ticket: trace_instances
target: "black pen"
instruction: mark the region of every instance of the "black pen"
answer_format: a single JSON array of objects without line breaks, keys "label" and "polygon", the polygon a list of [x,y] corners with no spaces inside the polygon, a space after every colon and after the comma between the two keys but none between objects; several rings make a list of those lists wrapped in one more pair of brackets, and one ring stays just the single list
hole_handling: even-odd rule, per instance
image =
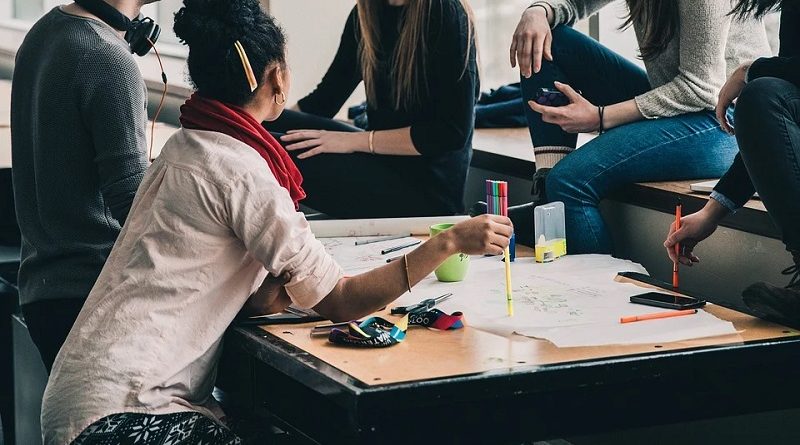
[{"label": "black pen", "polygon": [[415,246],[421,243],[423,241],[419,240],[418,240],[413,242],[402,245],[397,246],[390,248],[385,249],[381,251],[381,254],[384,255],[411,247]]}]

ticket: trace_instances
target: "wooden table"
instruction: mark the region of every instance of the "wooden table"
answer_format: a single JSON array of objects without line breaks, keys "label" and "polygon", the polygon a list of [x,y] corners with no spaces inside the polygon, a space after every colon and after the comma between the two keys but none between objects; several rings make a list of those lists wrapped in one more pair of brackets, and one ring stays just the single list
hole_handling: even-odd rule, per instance
[{"label": "wooden table", "polygon": [[505,338],[467,327],[460,331],[441,332],[412,327],[405,342],[382,351],[342,348],[309,336],[310,325],[232,328],[226,339],[227,352],[222,361],[220,387],[251,409],[265,407],[277,420],[321,443],[375,443],[379,441],[408,441],[412,443],[511,443],[742,414],[797,406],[800,383],[795,371],[800,359],[800,337],[797,332],[718,306],[708,306],[708,311],[735,324],[740,335],[661,344],[575,348],[558,348],[546,341],[516,336]]}]

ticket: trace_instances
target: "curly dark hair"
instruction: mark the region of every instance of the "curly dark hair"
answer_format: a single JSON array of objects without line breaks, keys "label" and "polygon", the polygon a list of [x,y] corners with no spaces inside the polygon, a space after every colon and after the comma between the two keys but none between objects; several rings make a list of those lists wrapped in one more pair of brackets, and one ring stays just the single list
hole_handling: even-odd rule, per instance
[{"label": "curly dark hair", "polygon": [[174,30],[181,42],[189,46],[188,67],[191,81],[199,93],[205,97],[240,106],[249,101],[252,94],[243,66],[234,46],[237,40],[242,44],[258,80],[268,67],[275,62],[286,65],[286,39],[283,31],[273,18],[262,10],[258,0],[184,0],[184,5],[175,15]]},{"label": "curly dark hair", "polygon": [[730,14],[739,19],[745,19],[749,17],[761,18],[767,14],[781,9],[783,0],[736,0],[734,8]]}]

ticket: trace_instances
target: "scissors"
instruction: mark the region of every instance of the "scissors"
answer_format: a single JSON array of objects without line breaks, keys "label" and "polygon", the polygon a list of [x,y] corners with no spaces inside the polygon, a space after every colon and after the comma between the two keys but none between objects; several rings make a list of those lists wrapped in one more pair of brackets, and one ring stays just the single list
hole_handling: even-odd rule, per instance
[{"label": "scissors", "polygon": [[438,304],[454,295],[451,292],[438,297],[426,299],[416,304],[408,306],[400,306],[391,309],[391,315],[402,315],[411,313],[424,312],[429,310]]}]

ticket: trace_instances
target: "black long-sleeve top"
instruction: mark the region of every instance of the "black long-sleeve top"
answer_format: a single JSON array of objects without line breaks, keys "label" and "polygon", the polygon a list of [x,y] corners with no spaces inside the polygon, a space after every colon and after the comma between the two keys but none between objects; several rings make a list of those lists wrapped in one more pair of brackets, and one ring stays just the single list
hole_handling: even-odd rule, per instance
[{"label": "black long-sleeve top", "polygon": [[[438,0],[432,2],[427,37],[428,53],[426,57],[428,89],[429,94],[425,103],[413,110],[395,109],[392,91],[391,62],[400,34],[400,29],[406,10],[405,6],[391,6],[382,1],[379,28],[382,47],[389,50],[380,51],[378,56],[380,68],[376,78],[376,104],[368,105],[367,111],[369,130],[385,130],[409,127],[413,144],[421,156],[387,156],[412,183],[422,185],[429,195],[429,199],[440,203],[443,213],[463,213],[463,192],[470,160],[474,120],[474,110],[480,91],[475,44],[468,48],[469,34],[468,16],[458,0]],[[354,8],[347,20],[335,58],[321,82],[312,93],[299,101],[301,111],[321,116],[333,117],[363,79],[359,51],[361,36],[357,8]]]},{"label": "black long-sleeve top", "polygon": [[[782,6],[780,26],[780,48],[778,56],[757,59],[748,70],[748,81],[763,77],[772,77],[781,78],[800,87],[800,5],[784,1]],[[713,197],[732,210],[740,208],[753,196],[755,190],[740,154],[737,155],[732,166],[719,182],[715,189]]]}]

